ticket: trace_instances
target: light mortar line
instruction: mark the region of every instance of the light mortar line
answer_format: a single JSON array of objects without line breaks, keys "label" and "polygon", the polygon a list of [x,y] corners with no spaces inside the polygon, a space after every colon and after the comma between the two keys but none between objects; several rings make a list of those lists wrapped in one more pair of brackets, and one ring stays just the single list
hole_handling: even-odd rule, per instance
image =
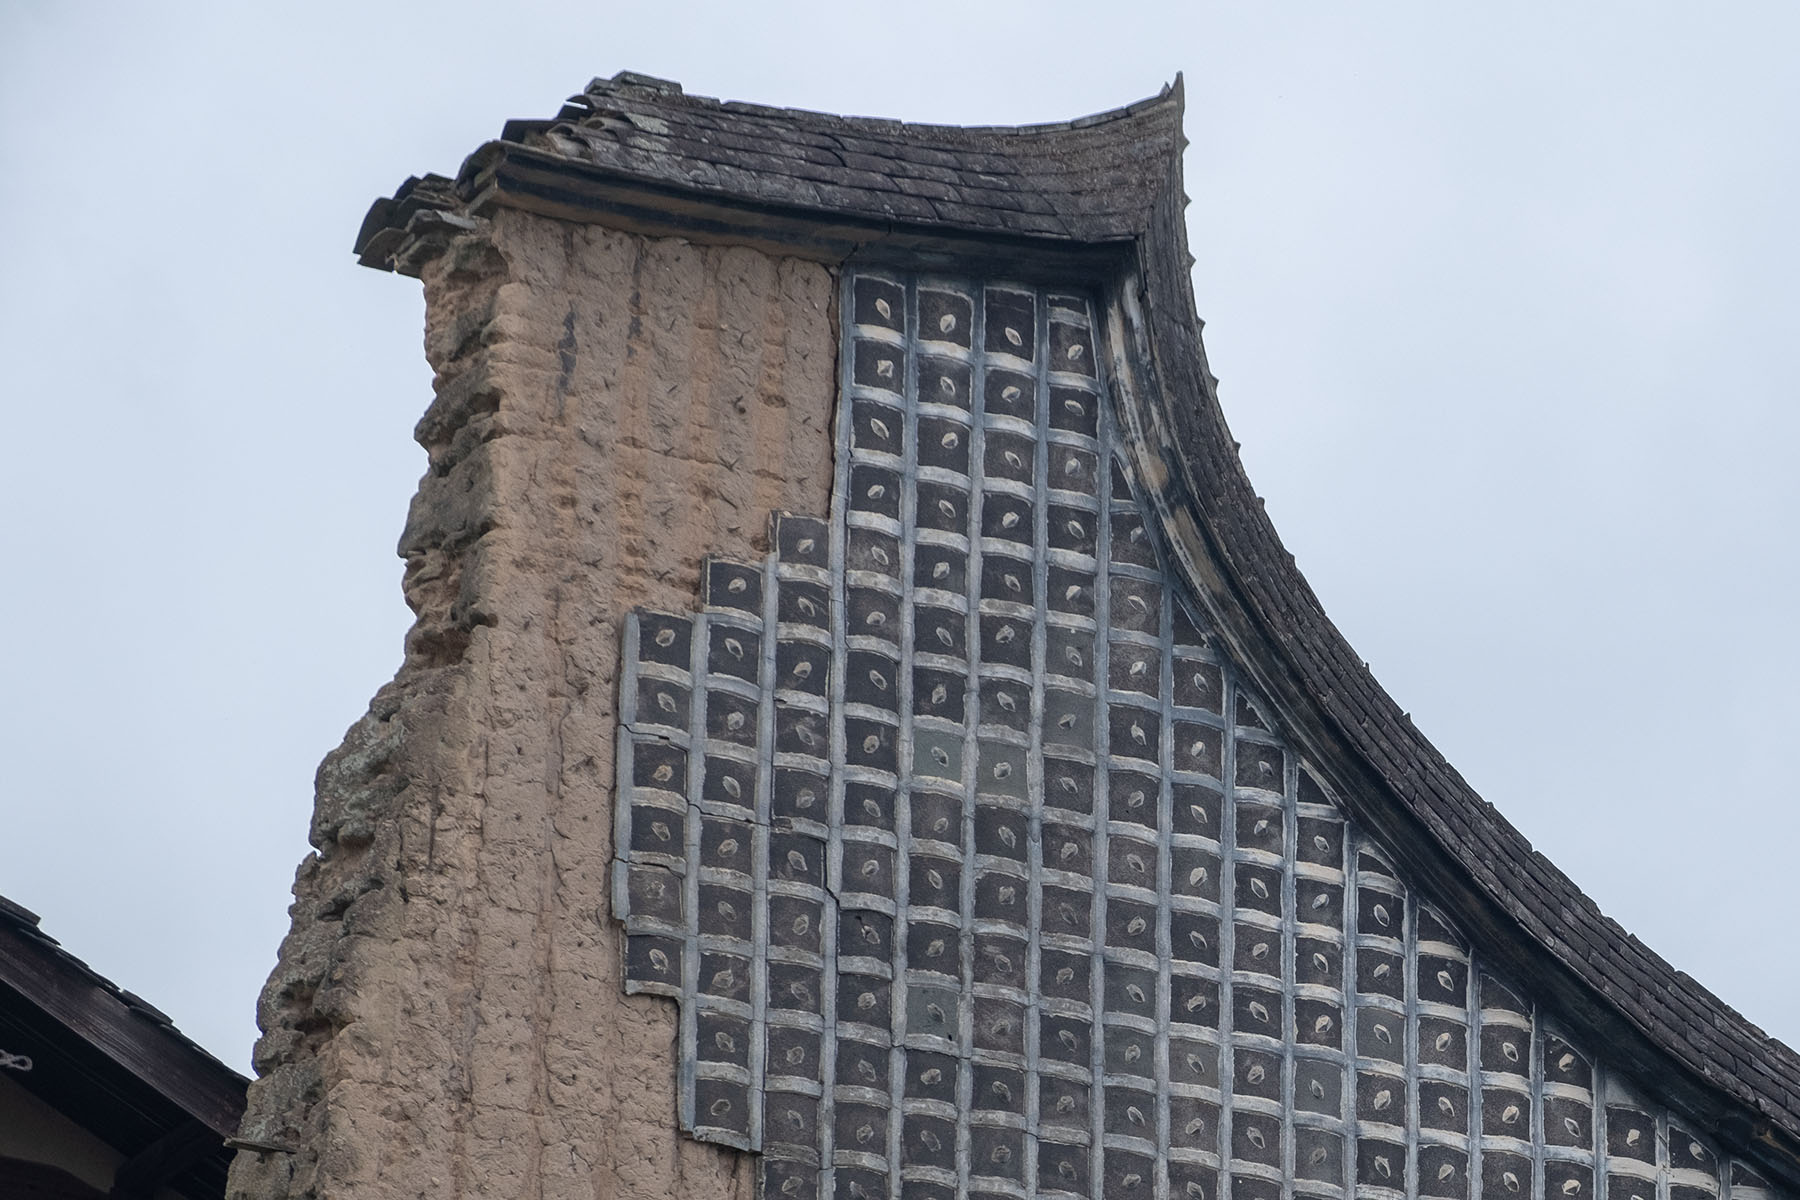
[{"label": "light mortar line", "polygon": [[1655,1184],[1657,1200],[1670,1200],[1672,1152],[1667,1111],[1658,1105],[1652,1109],[1655,1143]]},{"label": "light mortar line", "polygon": [[[1093,792],[1093,826],[1090,861],[1094,875],[1091,911],[1090,1024],[1090,1195],[1097,1200],[1105,1195],[1104,1150],[1105,1120],[1104,1056],[1106,879],[1110,871],[1107,842],[1110,813],[1110,622],[1113,449],[1110,439],[1104,439],[1097,456],[1096,479],[1100,515],[1095,573],[1094,615],[1096,628],[1094,649],[1095,713],[1094,738],[1096,747]],[[1111,416],[1102,402],[1103,416]],[[1096,429],[1107,429],[1105,420]]]},{"label": "light mortar line", "polygon": [[1220,911],[1219,957],[1220,969],[1219,1038],[1220,1049],[1219,1080],[1221,1103],[1219,1126],[1221,1174],[1219,1184],[1219,1200],[1231,1200],[1233,1193],[1231,1174],[1235,1072],[1235,1054],[1232,1037],[1235,1020],[1235,901],[1236,807],[1235,786],[1237,746],[1236,726],[1237,688],[1236,671],[1228,669],[1221,654],[1221,699],[1225,725],[1222,737],[1220,842]]},{"label": "light mortar line", "polygon": [[829,619],[831,648],[828,798],[821,936],[823,959],[820,984],[820,1008],[823,1024],[820,1041],[821,1098],[819,1108],[820,1200],[833,1200],[835,1193],[835,1092],[838,904],[830,885],[830,863],[841,840],[845,762],[844,675],[847,668],[846,579],[849,498],[851,489],[851,449],[854,429],[855,273],[844,271],[840,283],[839,401],[836,416],[836,470],[831,502]]},{"label": "light mortar line", "polygon": [[[1606,1164],[1608,1119],[1606,1113],[1606,1085],[1608,1081],[1602,1064],[1596,1056],[1590,1064],[1591,1114],[1591,1141],[1593,1156],[1593,1194],[1597,1200],[1605,1200],[1607,1189]],[[1721,1159],[1721,1200],[1728,1200],[1727,1191],[1731,1173]]]},{"label": "light mortar line", "polygon": [[[910,787],[913,758],[913,715],[914,557],[912,551],[916,521],[917,476],[919,429],[917,402],[917,336],[906,338],[902,399],[905,451],[902,461],[900,515],[902,529],[897,552],[901,588],[900,593],[896,691],[898,726],[896,752],[898,772],[893,815],[896,838],[893,883],[895,912],[892,936],[894,976],[891,1019],[890,1104],[888,1137],[889,1193],[892,1200],[900,1200],[903,1150],[903,1109],[907,1067],[905,1036],[909,1010],[907,970],[907,922],[910,899]],[[907,279],[903,325],[918,333],[917,277]]]},{"label": "light mortar line", "polygon": [[1405,1082],[1404,1105],[1405,1174],[1401,1185],[1409,1198],[1418,1196],[1420,1182],[1418,1161],[1419,1145],[1419,1075],[1418,946],[1417,929],[1418,903],[1416,890],[1401,882],[1402,921],[1401,934],[1404,969],[1403,995],[1405,1007],[1403,1065]]},{"label": "light mortar line", "polygon": [[1466,1121],[1469,1132],[1467,1179],[1470,1196],[1476,1196],[1481,1192],[1483,1164],[1482,1125],[1484,1113],[1481,1054],[1482,1020],[1481,972],[1477,960],[1474,944],[1470,940],[1469,948],[1467,1012],[1470,1020],[1467,1047],[1467,1062],[1470,1087],[1468,1094]]},{"label": "light mortar line", "polygon": [[[680,1040],[680,1107],[683,1127],[691,1131],[697,1126],[697,1052],[698,987],[701,959],[699,917],[700,866],[702,817],[700,805],[705,771],[705,695],[703,663],[710,636],[707,614],[702,610],[693,618],[690,645],[690,710],[688,770],[688,811],[684,824],[687,858],[684,903],[687,934],[683,948],[684,965],[679,1018]],[[710,565],[702,564],[702,590],[707,589]]]},{"label": "light mortar line", "polygon": [[1034,606],[1031,655],[1033,663],[1027,765],[1028,828],[1027,845],[1027,1008],[1025,1018],[1025,1141],[1022,1179],[1027,1196],[1036,1191],[1039,1169],[1038,1131],[1041,988],[1042,834],[1045,781],[1042,728],[1045,717],[1045,677],[1047,673],[1048,540],[1049,400],[1049,296],[1041,289],[1035,295],[1035,346],[1043,350],[1042,363],[1035,372],[1034,506],[1033,557]]},{"label": "light mortar line", "polygon": [[1356,1194],[1359,1122],[1356,1110],[1358,1047],[1360,1020],[1358,977],[1358,930],[1360,915],[1360,887],[1359,860],[1361,833],[1346,818],[1342,826],[1342,852],[1344,859],[1343,933],[1345,939],[1342,964],[1344,1005],[1343,1022],[1345,1057],[1343,1087],[1339,1097],[1339,1113],[1345,1128],[1344,1147],[1345,1196]]},{"label": "light mortar line", "polygon": [[1298,895],[1296,868],[1299,844],[1298,823],[1298,759],[1292,749],[1283,742],[1283,796],[1282,809],[1283,845],[1281,974],[1283,997],[1283,1049],[1281,1090],[1283,1147],[1282,1151],[1283,1193],[1290,1198],[1293,1194],[1298,1156],[1295,1104],[1296,1051],[1299,1035],[1296,1007]]},{"label": "light mortar line", "polygon": [[623,921],[632,916],[629,892],[629,864],[634,856],[631,846],[632,818],[636,800],[635,767],[637,736],[632,730],[636,717],[636,695],[638,683],[638,654],[642,635],[638,611],[627,611],[623,624],[618,708],[621,734],[616,740],[614,782],[614,811],[611,894],[615,919]]},{"label": "light mortar line", "polygon": [[1544,1057],[1545,1051],[1542,1013],[1540,1005],[1534,999],[1530,1006],[1530,1026],[1528,1044],[1528,1085],[1530,1118],[1530,1155],[1532,1162],[1532,1197],[1545,1197],[1545,1152]]},{"label": "light mortar line", "polygon": [[748,1067],[751,1092],[750,1135],[751,1149],[760,1150],[764,1143],[766,1108],[764,1083],[766,1074],[769,923],[768,900],[769,843],[774,781],[776,652],[778,617],[778,562],[780,549],[778,536],[765,562],[761,645],[759,714],[755,819],[750,832],[753,894],[751,944],[751,1019]]},{"label": "light mortar line", "polygon": [[986,283],[973,287],[969,397],[969,483],[965,529],[968,536],[965,583],[968,610],[965,616],[966,689],[962,801],[963,821],[959,903],[961,994],[959,1008],[957,1151],[958,1196],[967,1196],[973,1147],[970,1119],[973,1099],[974,861],[979,762],[980,677],[979,672],[981,566],[982,550],[980,540],[985,453]]},{"label": "light mortar line", "polygon": [[1172,579],[1161,586],[1160,625],[1162,646],[1159,665],[1159,685],[1161,716],[1157,829],[1156,922],[1155,937],[1158,966],[1153,1071],[1156,1090],[1156,1141],[1158,1149],[1155,1187],[1156,1200],[1170,1200],[1168,1157],[1172,1142],[1169,1088],[1171,1075],[1169,1037],[1172,1009],[1172,885],[1173,781],[1175,730],[1173,715],[1174,693],[1174,605]]}]

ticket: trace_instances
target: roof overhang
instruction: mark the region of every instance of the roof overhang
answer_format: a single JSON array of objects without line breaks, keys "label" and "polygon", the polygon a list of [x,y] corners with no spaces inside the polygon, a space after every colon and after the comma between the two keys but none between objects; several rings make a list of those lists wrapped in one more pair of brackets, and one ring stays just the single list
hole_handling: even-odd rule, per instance
[{"label": "roof overhang", "polygon": [[221,1194],[232,1153],[224,1144],[235,1134],[244,1109],[248,1081],[180,1034],[167,1017],[143,1000],[103,978],[41,931],[36,916],[0,897],[0,1048],[31,1060],[30,1070],[9,1071],[8,1076],[53,1108],[113,1146],[127,1159],[118,1172],[118,1194],[149,1194],[159,1186],[198,1196]]}]

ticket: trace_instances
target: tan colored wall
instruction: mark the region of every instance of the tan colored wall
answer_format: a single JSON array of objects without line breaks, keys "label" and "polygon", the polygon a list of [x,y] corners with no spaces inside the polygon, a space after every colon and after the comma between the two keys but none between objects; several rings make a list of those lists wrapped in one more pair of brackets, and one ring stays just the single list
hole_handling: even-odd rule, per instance
[{"label": "tan colored wall", "polygon": [[402,537],[406,597],[417,615],[402,670],[319,769],[313,845],[296,878],[293,925],[265,994],[245,1135],[297,1153],[239,1155],[230,1190],[241,1197],[749,1197],[752,1173],[738,1155],[677,1137],[673,1080],[674,1005],[622,993],[620,940],[607,900],[620,617],[634,605],[691,609],[707,552],[741,557],[760,549],[771,509],[827,510],[834,376],[834,282],[826,267],[737,248],[699,247],[505,211],[425,267],[427,355],[436,372],[436,399],[417,429],[431,460]]}]

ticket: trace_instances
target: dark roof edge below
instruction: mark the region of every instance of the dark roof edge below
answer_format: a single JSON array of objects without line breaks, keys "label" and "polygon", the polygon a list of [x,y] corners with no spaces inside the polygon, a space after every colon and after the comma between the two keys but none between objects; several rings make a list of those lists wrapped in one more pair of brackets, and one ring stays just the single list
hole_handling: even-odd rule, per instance
[{"label": "dark roof edge below", "polygon": [[105,978],[40,930],[36,914],[0,896],[0,983],[100,1052],[119,1069],[224,1138],[235,1135],[243,1110],[249,1080],[180,1032],[166,1016],[138,996]]},{"label": "dark roof edge below", "polygon": [[[1119,236],[1136,247],[1129,270],[1141,289],[1144,388],[1133,394],[1144,425],[1159,431],[1160,444],[1139,450],[1160,456],[1162,536],[1176,547],[1195,594],[1222,593],[1221,618],[1257,683],[1290,717],[1308,748],[1331,759],[1353,812],[1390,840],[1435,899],[1475,929],[1500,962],[1565,1010],[1578,1033],[1624,1046],[1638,1083],[1726,1144],[1800,1187],[1800,1057],[1622,931],[1463,781],[1381,687],[1329,619],[1282,544],[1242,468],[1208,369],[1192,293],[1178,137],[1151,202]],[[1082,260],[1082,250],[1107,249],[1116,264],[1119,240],[1024,238],[942,222],[892,221],[653,179],[563,158],[519,143],[556,122],[527,122],[472,155],[461,177],[413,179],[369,210],[355,247],[364,264],[416,275],[419,262],[493,206],[511,206],[602,223],[646,221],[660,230],[705,240],[773,241],[790,249],[811,238],[811,257],[839,261],[882,244],[964,255],[984,245],[1007,255],[1029,248],[1050,263]],[[710,101],[627,80],[599,81],[583,96],[640,90],[656,102],[895,138],[914,132],[1003,139],[1024,132],[1048,136],[1156,113],[1179,124],[1185,102],[1180,78],[1155,97],[1083,120],[1002,130],[913,125]],[[648,210],[672,200],[686,210],[678,220]]]}]

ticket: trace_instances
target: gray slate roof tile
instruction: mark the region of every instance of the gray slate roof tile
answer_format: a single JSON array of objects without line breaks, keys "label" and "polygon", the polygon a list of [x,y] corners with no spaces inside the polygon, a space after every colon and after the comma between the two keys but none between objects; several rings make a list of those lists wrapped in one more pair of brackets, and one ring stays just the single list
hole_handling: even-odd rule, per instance
[{"label": "gray slate roof tile", "polygon": [[973,129],[835,116],[713,101],[620,80],[598,80],[564,109],[570,118],[545,131],[519,122],[520,143],[641,179],[694,186],[736,198],[790,205],[809,193],[836,215],[954,225],[972,230],[1019,231],[1071,241],[1118,238],[1126,227],[1119,214],[1146,212],[1164,162],[1180,136],[1169,104],[1121,110],[1082,125]]}]

